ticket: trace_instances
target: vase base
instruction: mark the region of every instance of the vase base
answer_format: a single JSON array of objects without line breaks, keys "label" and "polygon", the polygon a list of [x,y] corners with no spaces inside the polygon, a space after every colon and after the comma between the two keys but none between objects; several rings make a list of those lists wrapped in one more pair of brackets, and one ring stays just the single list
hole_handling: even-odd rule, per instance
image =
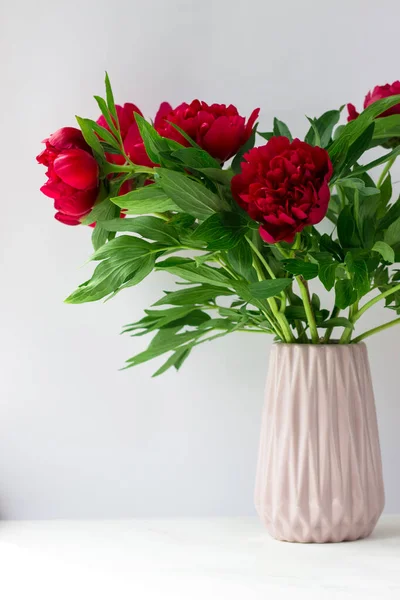
[{"label": "vase base", "polygon": [[280,523],[279,526],[275,526],[269,521],[262,518],[261,519],[271,537],[279,541],[293,543],[311,544],[336,543],[356,541],[369,537],[372,533],[377,523],[379,516],[366,523],[339,523],[329,527],[327,523],[324,527],[318,526],[307,526],[304,524],[285,524]]}]

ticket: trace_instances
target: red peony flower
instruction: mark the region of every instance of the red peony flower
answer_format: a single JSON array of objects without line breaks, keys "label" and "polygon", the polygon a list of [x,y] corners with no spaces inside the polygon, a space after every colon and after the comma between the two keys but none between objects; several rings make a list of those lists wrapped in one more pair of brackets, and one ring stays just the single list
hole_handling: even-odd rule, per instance
[{"label": "red peony flower", "polygon": [[260,235],[267,243],[272,244],[280,241],[293,242],[296,233],[301,231],[306,225],[313,225],[321,221],[327,212],[330,195],[328,183],[332,175],[332,166],[328,153],[320,147],[314,147],[297,139],[291,142],[285,136],[271,138],[266,145],[252,149],[244,155],[245,162],[241,164],[241,173],[232,178],[232,192],[239,205],[255,220],[260,222]]},{"label": "red peony flower", "polygon": [[97,163],[92,154],[90,148],[86,143],[80,130],[70,127],[60,129],[44,141],[46,148],[37,157],[37,161],[48,168],[46,174],[49,180],[40,188],[43,193],[54,200],[54,206],[57,211],[55,218],[68,225],[76,225],[80,224],[82,217],[89,213],[96,201],[98,193],[98,177],[99,171]]},{"label": "red peony flower", "polygon": [[[122,106],[116,104],[116,108],[125,152],[134,163],[139,165],[152,167],[153,165],[147,154],[135,120],[134,113],[137,113],[143,116],[139,108],[135,105],[131,103],[126,103]],[[117,154],[107,154],[107,160],[115,164],[125,164],[125,158],[121,155]],[[97,120],[98,124],[109,130],[109,127],[103,115]]]},{"label": "red peony flower", "polygon": [[245,117],[240,116],[236,108],[232,105],[214,104],[210,105],[195,99],[191,104],[183,103],[174,109],[167,103],[162,104],[155,120],[154,125],[159,134],[166,138],[173,139],[185,146],[190,146],[187,141],[169,122],[176,124],[184,131],[202,148],[219,161],[223,162],[235,155],[240,148],[249,138],[260,109],[254,109],[246,125]]},{"label": "red peony flower", "polygon": [[[367,94],[364,100],[364,109],[366,109],[370,104],[387,97],[400,94],[400,81],[396,81],[391,84],[386,84],[382,86],[377,86]],[[349,103],[347,105],[348,113],[348,122],[356,119],[359,115],[354,105]],[[385,117],[397,114],[400,114],[400,103],[399,103],[378,116],[381,117]]]}]

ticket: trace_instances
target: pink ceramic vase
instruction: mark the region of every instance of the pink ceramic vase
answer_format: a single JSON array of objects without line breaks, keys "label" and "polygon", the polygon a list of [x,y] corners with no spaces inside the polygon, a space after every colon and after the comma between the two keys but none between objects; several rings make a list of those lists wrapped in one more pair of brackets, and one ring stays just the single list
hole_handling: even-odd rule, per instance
[{"label": "pink ceramic vase", "polygon": [[271,535],[280,540],[295,542],[338,542],[366,537],[372,532],[384,506],[384,492],[379,441],[374,398],[366,346],[362,343],[354,345],[321,345],[275,344],[272,349],[268,374],[256,481],[255,500],[257,512]]}]

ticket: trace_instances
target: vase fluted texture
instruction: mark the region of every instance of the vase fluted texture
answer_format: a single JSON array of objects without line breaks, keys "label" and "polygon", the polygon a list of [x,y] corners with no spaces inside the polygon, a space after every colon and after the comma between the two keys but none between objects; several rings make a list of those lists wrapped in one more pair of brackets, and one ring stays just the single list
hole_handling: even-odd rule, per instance
[{"label": "vase fluted texture", "polygon": [[295,542],[338,542],[366,537],[372,532],[384,506],[384,492],[380,448],[373,390],[366,345],[361,343],[352,345],[319,345],[275,344],[272,349],[267,380],[256,481],[255,503],[258,514],[272,536],[280,540]]}]

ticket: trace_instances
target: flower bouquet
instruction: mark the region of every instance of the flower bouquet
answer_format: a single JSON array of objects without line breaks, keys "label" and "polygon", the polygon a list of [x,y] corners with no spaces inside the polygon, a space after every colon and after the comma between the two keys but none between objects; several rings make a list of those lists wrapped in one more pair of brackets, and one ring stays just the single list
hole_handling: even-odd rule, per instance
[{"label": "flower bouquet", "polygon": [[[349,420],[358,397],[360,416],[346,432],[354,438],[354,427],[358,427],[360,441],[377,434],[365,346],[358,343],[373,334],[400,323],[399,316],[367,331],[362,326],[362,317],[376,303],[383,302],[388,310],[400,315],[400,271],[393,266],[400,261],[400,199],[393,198],[390,168],[400,151],[400,82],[376,88],[366,97],[362,114],[349,103],[347,124],[338,125],[343,107],[311,119],[304,140],[294,139],[287,125],[275,117],[271,132],[257,131],[258,108],[246,120],[233,105],[210,104],[196,100],[173,108],[164,101],[151,124],[134,104],[116,105],[107,75],[106,99],[94,96],[102,115],[96,120],[77,117],[79,128],[64,127],[45,140],[46,148],[36,159],[48,168],[43,193],[54,200],[57,220],[68,225],[91,225],[95,267],[92,277],[75,290],[65,301],[76,304],[110,298],[123,289],[137,285],[154,270],[167,271],[179,280],[179,287],[164,293],[139,321],[125,326],[124,331],[133,335],[154,334],[146,350],[127,360],[127,368],[168,354],[155,376],[174,366],[177,370],[197,345],[237,331],[271,334],[276,341],[274,371],[267,380],[269,425],[283,419],[272,406],[272,396],[287,407],[286,421],[301,390],[308,420],[293,436],[301,440],[313,426],[326,434],[330,425],[315,416],[310,403],[318,401],[338,423]],[[295,525],[289,515],[274,516],[288,482],[268,493],[262,483],[270,478],[273,451],[261,446],[256,504],[263,519],[275,537],[305,541],[353,539],[370,533],[383,506],[379,448],[378,442],[353,453],[353,477],[361,478],[370,509],[358,502],[365,515],[350,526],[341,515],[354,508],[355,496],[350,485],[344,490],[339,518],[332,515],[330,499],[324,507],[320,490],[315,492],[320,508],[319,530],[308,523]],[[315,279],[331,294],[331,306],[322,306],[318,294],[310,289]],[[386,148],[378,158],[365,161],[364,154],[377,146]],[[363,459],[374,464],[374,475],[361,477]],[[285,364],[288,382],[284,390],[276,370]],[[333,473],[334,451],[331,447],[325,451]],[[324,219],[329,233],[322,233],[316,226]],[[375,166],[381,168],[376,182],[370,175]],[[335,397],[336,417],[332,414],[332,393]],[[337,444],[345,444],[336,430]]]}]

